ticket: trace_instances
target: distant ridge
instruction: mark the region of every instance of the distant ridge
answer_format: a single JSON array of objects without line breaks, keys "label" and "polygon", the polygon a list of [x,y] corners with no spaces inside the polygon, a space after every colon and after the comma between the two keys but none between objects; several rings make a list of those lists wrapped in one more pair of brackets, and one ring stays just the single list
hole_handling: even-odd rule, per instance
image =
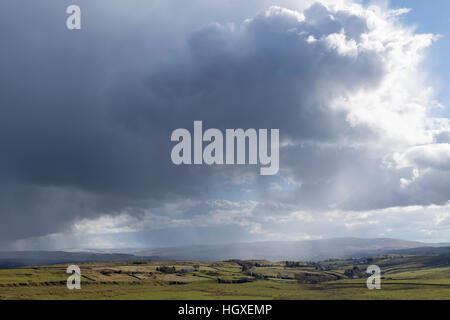
[{"label": "distant ridge", "polygon": [[424,247],[396,250],[392,251],[391,253],[397,254],[408,255],[445,255],[450,254],[450,244],[443,244],[447,246],[437,247]]},{"label": "distant ridge", "polygon": [[191,246],[141,250],[143,249],[76,249],[80,252],[66,251],[22,251],[0,252],[0,268],[6,268],[70,263],[93,262],[132,261],[141,260],[182,260],[205,261],[223,261],[232,259],[282,261],[288,260],[301,261],[317,261],[329,259],[343,259],[391,253],[408,254],[437,254],[450,251],[450,248],[443,248],[446,244],[430,244],[419,242],[385,238],[366,239],[356,238],[336,238],[332,239],[296,241],[275,241],[213,245]]},{"label": "distant ridge", "polygon": [[128,261],[136,260],[136,256],[127,254],[102,254],[86,252],[75,252],[53,251],[12,251],[8,252],[0,252],[0,268],[10,268],[28,266],[57,264],[68,263],[93,262],[99,262]]},{"label": "distant ridge", "polygon": [[180,260],[219,261],[231,259],[263,259],[273,261],[296,260],[303,260],[316,261],[328,259],[361,257],[361,256],[381,254],[394,250],[407,249],[422,247],[429,247],[442,246],[439,244],[430,244],[414,241],[410,241],[386,238],[365,239],[357,238],[336,238],[332,239],[295,241],[277,241],[261,242],[243,243],[220,245],[210,245],[155,249],[136,252],[135,255],[147,256],[160,260]]}]

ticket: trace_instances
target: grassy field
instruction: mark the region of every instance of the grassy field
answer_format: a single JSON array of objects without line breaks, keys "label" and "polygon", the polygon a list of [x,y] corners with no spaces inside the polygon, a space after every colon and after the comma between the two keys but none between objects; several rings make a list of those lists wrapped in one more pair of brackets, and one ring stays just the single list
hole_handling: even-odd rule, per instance
[{"label": "grassy field", "polygon": [[[180,299],[184,300],[195,299],[450,299],[450,256],[438,255],[434,256],[387,256],[353,260],[335,260],[318,263],[296,263],[256,261],[200,262],[188,261],[174,262],[148,261],[97,263],[80,263],[82,278],[80,290],[69,290],[66,286],[67,276],[66,271],[67,265],[61,265],[0,269],[0,299]],[[379,265],[382,271],[381,290],[367,290],[365,269],[372,264]]]}]

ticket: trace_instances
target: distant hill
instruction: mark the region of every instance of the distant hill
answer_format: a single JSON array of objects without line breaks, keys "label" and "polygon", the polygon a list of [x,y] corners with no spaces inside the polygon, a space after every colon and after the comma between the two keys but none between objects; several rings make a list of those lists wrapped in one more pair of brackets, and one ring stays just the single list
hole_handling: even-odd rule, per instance
[{"label": "distant hill", "polygon": [[96,262],[130,261],[136,260],[136,256],[127,254],[102,254],[86,252],[75,252],[53,251],[16,251],[12,252],[0,252],[0,268],[9,268],[26,266],[45,265],[65,263]]},{"label": "distant hill", "polygon": [[76,249],[81,252],[53,251],[28,251],[0,252],[0,268],[7,268],[68,263],[97,262],[131,261],[142,260],[182,260],[205,261],[222,261],[236,259],[246,260],[293,261],[319,261],[329,259],[344,259],[392,253],[421,255],[432,254],[444,254],[449,252],[450,248],[440,247],[445,244],[426,244],[421,242],[384,238],[371,239],[351,238],[337,238],[333,239],[298,241],[277,241],[229,244],[221,245],[210,245],[152,249],[145,250],[139,249],[104,250],[84,249]]},{"label": "distant hill", "polygon": [[449,246],[441,247],[423,247],[407,249],[399,250],[394,250],[390,253],[402,254],[407,255],[449,255],[450,253],[450,244]]},{"label": "distant hill", "polygon": [[262,242],[244,243],[220,245],[211,245],[156,249],[154,250],[147,250],[134,253],[137,255],[150,257],[159,260],[179,260],[220,261],[232,259],[263,259],[272,261],[295,260],[301,260],[318,261],[326,259],[337,259],[354,258],[371,255],[383,254],[393,250],[408,249],[429,246],[439,246],[439,244],[426,244],[421,242],[384,238],[371,239],[349,238],[335,238],[337,239],[273,242]]}]

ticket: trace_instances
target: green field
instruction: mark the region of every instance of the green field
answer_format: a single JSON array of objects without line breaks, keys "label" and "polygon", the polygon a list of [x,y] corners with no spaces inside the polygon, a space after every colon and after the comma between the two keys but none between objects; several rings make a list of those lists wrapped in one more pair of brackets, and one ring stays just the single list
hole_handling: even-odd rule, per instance
[{"label": "green field", "polygon": [[[69,290],[66,286],[67,276],[66,271],[67,265],[61,265],[0,269],[0,299],[450,299],[450,259],[448,255],[436,255],[434,256],[386,256],[355,260],[334,260],[317,263],[296,263],[257,261],[199,262],[190,261],[174,262],[148,261],[97,263],[80,263],[82,278],[80,290]],[[365,269],[371,264],[379,265],[382,271],[381,290],[367,290]]]}]

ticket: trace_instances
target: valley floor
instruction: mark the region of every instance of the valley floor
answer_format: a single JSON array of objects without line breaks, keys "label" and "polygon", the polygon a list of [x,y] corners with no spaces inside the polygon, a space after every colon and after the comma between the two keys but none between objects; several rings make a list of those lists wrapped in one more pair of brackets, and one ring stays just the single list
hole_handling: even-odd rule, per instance
[{"label": "valley floor", "polygon": [[[386,256],[373,258],[369,261],[363,259],[357,260],[336,260],[319,263],[275,263],[267,261],[235,261],[206,263],[189,261],[177,262],[139,261],[132,262],[90,263],[79,264],[81,271],[81,290],[69,290],[66,285],[68,275],[66,271],[67,265],[42,266],[11,269],[0,269],[0,299],[177,299],[181,300],[202,299],[364,299],[450,299],[450,264],[447,256]],[[366,285],[367,275],[365,271],[369,264],[378,264],[382,271],[381,290],[368,290]]]}]

